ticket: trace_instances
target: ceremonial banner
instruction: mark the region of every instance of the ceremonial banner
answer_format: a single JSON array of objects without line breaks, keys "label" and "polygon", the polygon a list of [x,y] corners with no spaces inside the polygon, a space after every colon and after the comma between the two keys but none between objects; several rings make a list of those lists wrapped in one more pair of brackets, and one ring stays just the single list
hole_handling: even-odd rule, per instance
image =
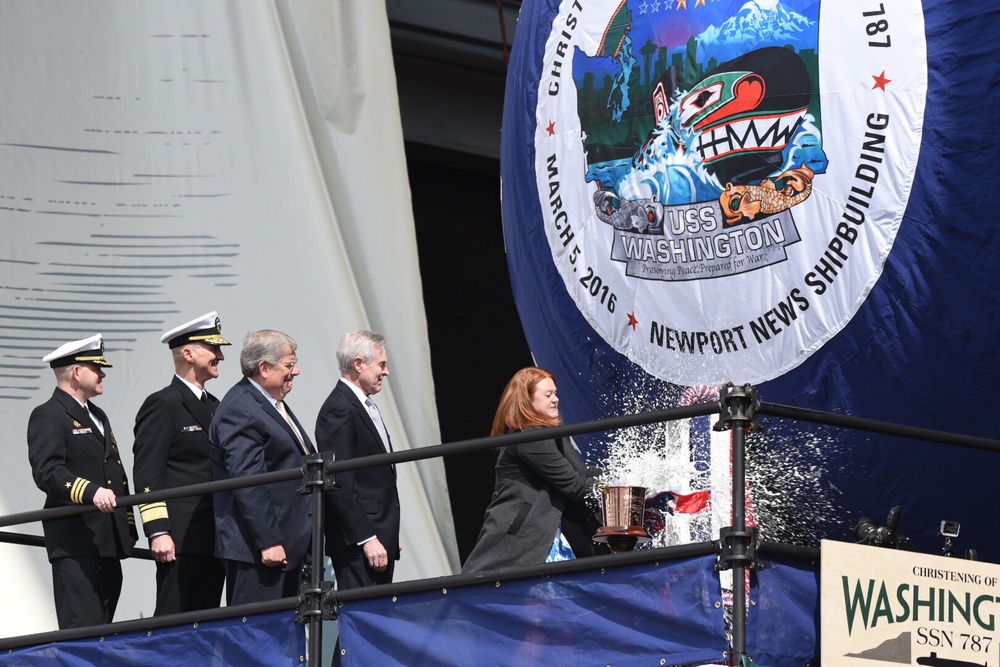
[{"label": "ceremonial banner", "polygon": [[[516,301],[535,360],[555,373],[567,422],[680,405],[693,387],[752,384],[762,400],[980,436],[994,434],[984,387],[1000,360],[997,226],[990,215],[970,215],[969,175],[989,173],[997,151],[994,35],[1000,27],[1000,10],[989,4],[802,0],[713,1],[697,0],[529,0],[524,2],[508,78],[502,147],[503,211],[508,262]],[[1000,543],[979,508],[996,502],[992,454],[765,419],[748,455],[749,490],[763,536],[814,545],[823,536],[847,537],[862,514],[881,516],[894,504],[904,505],[903,529],[919,550],[937,551],[940,519],[966,519],[965,545],[1000,560]],[[578,440],[595,463],[630,440],[612,432]],[[975,201],[989,201],[997,187],[992,179],[976,178]],[[729,462],[722,451],[704,464],[727,480]]]},{"label": "ceremonial banner", "polygon": [[1000,567],[968,560],[930,556],[895,550],[824,541],[821,550],[821,610],[822,664],[851,664],[860,667],[893,664],[951,667],[1000,665],[1000,639],[997,634],[996,619],[1000,589]]},{"label": "ceremonial banner", "polygon": [[[606,342],[652,375],[678,384],[719,383],[736,378],[758,384],[799,365],[851,319],[877,278],[899,227],[904,196],[912,182],[926,87],[926,69],[908,64],[925,62],[921,5],[915,0],[866,11],[831,11],[820,16],[819,2],[786,0],[739,8],[723,2],[688,9],[685,22],[644,2],[561,2],[543,51],[534,122],[534,171],[545,233],[555,266],[578,309]],[[900,94],[886,95],[887,77],[878,71],[873,84],[839,62],[819,56],[834,49],[862,53],[892,74]],[[678,41],[675,30],[693,32]],[[822,95],[827,90],[851,94]]]}]

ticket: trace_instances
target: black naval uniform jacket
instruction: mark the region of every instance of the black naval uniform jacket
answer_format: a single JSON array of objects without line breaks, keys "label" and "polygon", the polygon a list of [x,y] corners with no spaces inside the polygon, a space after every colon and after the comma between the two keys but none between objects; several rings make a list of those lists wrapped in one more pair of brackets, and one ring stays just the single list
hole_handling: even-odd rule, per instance
[{"label": "black naval uniform jacket", "polygon": [[[208,433],[213,411],[220,401],[208,394],[211,407],[201,402],[184,382],[175,376],[171,384],[147,397],[137,414],[135,428],[133,477],[138,493],[145,493],[212,481]],[[173,539],[177,553],[212,556],[215,548],[215,531],[212,494],[138,505],[145,537],[168,531]]]},{"label": "black naval uniform jacket", "polygon": [[[103,486],[112,490],[118,498],[129,494],[128,480],[110,424],[104,412],[90,402],[91,412],[104,424],[103,436],[86,411],[72,396],[57,388],[50,399],[33,410],[29,419],[27,431],[29,461],[35,483],[46,494],[45,509],[50,508],[92,503],[97,489]],[[119,505],[113,514],[98,512],[43,520],[43,531],[49,560],[64,557],[94,557],[123,558],[131,555],[132,543],[138,537],[132,508]]]}]

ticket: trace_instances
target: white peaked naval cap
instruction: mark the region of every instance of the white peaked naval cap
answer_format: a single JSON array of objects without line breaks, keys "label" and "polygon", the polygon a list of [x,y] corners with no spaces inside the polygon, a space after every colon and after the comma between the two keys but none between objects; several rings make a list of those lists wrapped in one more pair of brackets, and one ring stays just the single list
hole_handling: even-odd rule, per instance
[{"label": "white peaked naval cap", "polygon": [[211,345],[230,345],[232,344],[221,335],[221,321],[215,310],[200,317],[194,319],[164,333],[161,337],[161,343],[167,343],[171,349],[181,346],[190,342],[201,342]]},{"label": "white peaked naval cap", "polygon": [[113,367],[104,357],[104,342],[101,334],[97,334],[91,337],[66,343],[44,357],[43,362],[49,363],[50,367],[55,368],[67,366],[76,363],[88,362],[107,367]]}]

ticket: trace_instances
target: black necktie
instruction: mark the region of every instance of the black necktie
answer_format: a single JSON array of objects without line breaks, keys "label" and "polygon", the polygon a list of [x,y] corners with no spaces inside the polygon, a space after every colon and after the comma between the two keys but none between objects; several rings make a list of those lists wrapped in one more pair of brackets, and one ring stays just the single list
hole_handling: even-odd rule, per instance
[{"label": "black necktie", "polygon": [[208,394],[207,391],[203,391],[200,399],[203,404],[208,408],[209,412],[214,414],[213,406]]},{"label": "black necktie", "polygon": [[84,404],[84,407],[88,415],[93,423],[97,428],[99,432],[102,437],[104,436],[104,428],[103,424],[101,420],[97,418],[96,414],[91,410],[89,402]]}]

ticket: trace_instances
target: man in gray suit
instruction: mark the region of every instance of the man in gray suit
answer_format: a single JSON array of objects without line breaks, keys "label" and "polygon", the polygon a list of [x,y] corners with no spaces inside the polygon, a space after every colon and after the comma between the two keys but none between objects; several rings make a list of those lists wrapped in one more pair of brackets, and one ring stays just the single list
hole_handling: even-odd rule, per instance
[{"label": "man in gray suit", "polygon": [[[214,415],[209,433],[213,478],[221,480],[301,467],[303,456],[315,452],[306,432],[284,401],[299,371],[294,339],[275,330],[261,330],[246,335],[240,357],[240,365],[244,378],[226,394]],[[216,555],[223,560],[226,571],[226,597],[228,605],[278,599],[297,595],[301,569],[309,550],[311,533],[309,496],[296,494],[302,480],[295,479],[285,482],[221,492],[215,495]]]},{"label": "man in gray suit", "polygon": [[[341,590],[391,582],[395,563],[401,552],[399,543],[400,509],[394,465],[382,465],[337,473],[338,488],[328,493],[325,536],[327,554],[331,557],[338,586]],[[336,350],[341,377],[320,410],[317,420],[316,436],[319,449],[334,452],[336,462],[392,452],[391,442],[377,406],[371,398],[382,389],[383,379],[389,375],[384,336],[363,330],[345,334]]]}]

